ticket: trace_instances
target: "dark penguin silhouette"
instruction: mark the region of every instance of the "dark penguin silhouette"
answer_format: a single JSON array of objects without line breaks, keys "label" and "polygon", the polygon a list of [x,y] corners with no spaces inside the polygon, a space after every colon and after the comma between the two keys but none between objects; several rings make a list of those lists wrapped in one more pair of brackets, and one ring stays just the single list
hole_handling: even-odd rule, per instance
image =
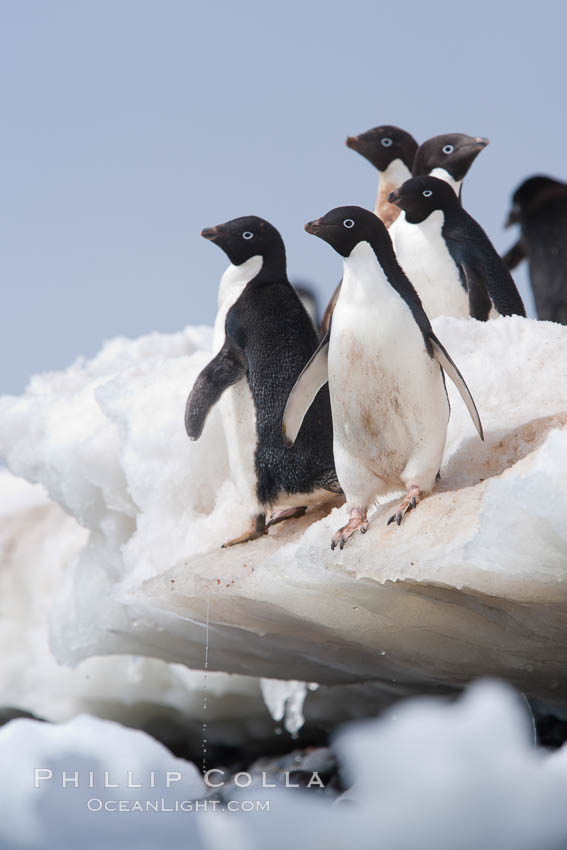
[{"label": "dark penguin silhouette", "polygon": [[[410,277],[430,318],[436,315],[470,316],[483,321],[488,319],[492,308],[502,315],[525,315],[524,305],[511,276],[483,229],[463,208],[453,189],[445,181],[430,176],[412,178],[390,195],[390,200],[405,212],[404,224],[408,233],[415,230],[415,237],[403,253],[397,252],[398,260],[409,276],[408,267],[415,266],[417,272]],[[424,261],[425,250],[427,246],[427,265]]]},{"label": "dark penguin silhouette", "polygon": [[215,325],[215,346],[219,351],[197,378],[186,404],[185,424],[188,436],[193,440],[200,438],[209,410],[220,400],[231,467],[241,498],[249,508],[251,523],[246,532],[226,545],[253,540],[266,532],[265,514],[269,509],[286,506],[274,521],[301,515],[309,504],[323,501],[340,491],[333,463],[331,414],[328,392],[325,388],[318,394],[301,437],[291,453],[287,450],[282,438],[281,425],[285,403],[296,379],[317,346],[317,334],[297,294],[287,279],[285,249],[280,233],[265,220],[251,215],[203,230],[201,235],[220,246],[232,263],[222,277],[219,293],[219,311]]},{"label": "dark penguin silhouette", "polygon": [[514,268],[526,257],[528,261],[530,277],[538,318],[567,324],[567,184],[546,176],[533,176],[522,183],[515,192],[507,226],[519,223],[521,230],[520,240],[502,257],[509,270]]},{"label": "dark penguin silhouette", "polygon": [[[346,139],[346,145],[357,152],[371,163],[379,173],[378,188],[374,212],[388,228],[399,215],[399,211],[387,202],[388,195],[409,178],[418,147],[417,143],[411,134],[393,125],[382,125]],[[341,284],[339,282],[325,310],[321,324],[322,337],[327,333],[333,310],[337,300]]]},{"label": "dark penguin silhouette", "polygon": [[359,207],[339,207],[305,226],[308,232],[328,242],[344,259],[344,277],[329,333],[303,371],[291,393],[284,413],[283,430],[288,446],[301,437],[307,411],[323,385],[328,381],[333,415],[335,461],[339,481],[347,499],[350,521],[333,536],[330,548],[343,547],[347,539],[358,530],[364,533],[368,529],[367,510],[381,496],[404,487],[407,495],[388,521],[400,524],[405,515],[434,487],[445,444],[449,412],[443,369],[456,384],[481,438],[483,434],[478,412],[463,377],[435,335],[417,294],[396,260],[391,240],[383,223],[370,212]]}]

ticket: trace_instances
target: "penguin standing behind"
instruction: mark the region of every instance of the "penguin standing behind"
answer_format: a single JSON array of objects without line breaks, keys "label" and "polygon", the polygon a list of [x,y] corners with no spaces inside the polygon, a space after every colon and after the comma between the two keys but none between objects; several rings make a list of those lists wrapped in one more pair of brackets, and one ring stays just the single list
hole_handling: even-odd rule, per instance
[{"label": "penguin standing behind", "polygon": [[393,125],[385,125],[373,128],[359,135],[347,138],[346,145],[368,160],[378,170],[378,189],[374,212],[388,228],[397,217],[398,213],[387,202],[388,195],[412,176],[412,167],[419,146],[411,134]]},{"label": "penguin standing behind", "polygon": [[449,184],[460,199],[463,181],[477,156],[489,143],[488,139],[480,137],[472,137],[465,134],[451,133],[432,137],[420,145],[416,154],[412,169],[412,176],[432,176],[443,180]]},{"label": "penguin standing behind", "polygon": [[[439,265],[438,247],[426,230],[417,228],[406,221],[406,216],[402,213],[391,228],[390,233],[398,260],[414,286],[430,319],[443,315],[465,318],[469,316],[467,295],[463,289],[455,288],[453,279],[443,280],[443,264]],[[443,134],[427,140],[418,149],[413,167],[414,176],[430,175],[446,182],[460,199],[463,181],[476,157],[488,144],[488,140],[463,134]]]},{"label": "penguin standing behind", "polygon": [[[417,234],[399,259],[404,270],[417,268],[420,262],[425,263],[425,245],[427,252],[427,264],[418,276],[420,285],[416,287],[424,308],[430,318],[437,315],[467,315],[486,322],[493,307],[501,315],[525,315],[525,309],[513,279],[483,229],[463,208],[454,191],[447,183],[434,177],[413,177],[390,195],[390,201],[403,210],[405,215],[404,225],[406,230],[414,229]],[[415,254],[408,253],[410,244],[414,246]]]},{"label": "penguin standing behind", "polygon": [[[418,147],[417,143],[411,134],[393,125],[383,125],[369,130],[359,135],[347,138],[346,145],[366,158],[378,171],[378,188],[374,212],[388,228],[399,215],[399,211],[390,205],[387,200],[389,194],[396,189],[412,175],[412,167]],[[341,283],[339,282],[325,310],[321,324],[321,335],[324,336],[328,331],[331,317],[339,294]]]},{"label": "penguin standing behind", "polygon": [[[255,539],[263,535],[269,524],[303,514],[309,504],[325,501],[340,491],[333,462],[331,413],[328,392],[325,388],[317,395],[301,436],[291,453],[285,448],[281,432],[281,423],[286,400],[297,377],[317,346],[316,332],[298,296],[287,279],[285,249],[280,233],[264,219],[249,215],[202,231],[203,237],[215,243],[227,254],[231,264],[222,276],[219,291],[219,304],[214,341],[216,354],[197,378],[187,401],[185,419],[186,432],[192,441],[200,438],[209,410],[220,400],[231,471],[238,490],[250,513],[250,527],[239,537],[227,542],[226,546]],[[266,525],[266,511],[283,505],[287,508]]]},{"label": "penguin standing behind", "polygon": [[524,258],[528,259],[530,277],[537,313],[540,319],[567,324],[567,184],[545,176],[533,176],[522,183],[513,194],[513,204],[506,226],[518,223],[521,228],[521,240],[502,258],[509,269],[515,268]]},{"label": "penguin standing behind", "polygon": [[453,379],[467,406],[481,439],[483,431],[476,407],[462,376],[432,329],[415,290],[397,262],[387,229],[375,215],[359,207],[341,207],[306,225],[306,230],[329,243],[344,259],[343,283],[333,316],[330,332],[301,374],[290,395],[282,422],[287,445],[292,445],[301,436],[303,419],[324,383],[328,380],[332,407],[335,461],[338,477],[348,502],[349,522],[332,537],[331,548],[343,545],[355,531],[367,532],[367,511],[379,496],[404,487],[408,493],[387,523],[398,522],[433,488],[442,460],[449,416],[449,405],[442,369]]}]

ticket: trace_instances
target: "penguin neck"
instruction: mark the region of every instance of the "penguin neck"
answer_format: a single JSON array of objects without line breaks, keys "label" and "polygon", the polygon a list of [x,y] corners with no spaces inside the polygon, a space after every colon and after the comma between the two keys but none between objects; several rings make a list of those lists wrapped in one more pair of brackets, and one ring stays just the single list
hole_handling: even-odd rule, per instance
[{"label": "penguin neck", "polygon": [[407,219],[407,214],[404,213],[406,222],[413,227],[418,228],[426,239],[430,241],[441,233],[445,220],[445,211],[438,209],[431,212],[424,220],[417,222],[413,222]]},{"label": "penguin neck", "polygon": [[285,249],[282,241],[281,246],[272,248],[269,255],[260,257],[262,264],[260,269],[257,274],[250,282],[255,285],[259,285],[276,281],[287,280],[286,259]]},{"label": "penguin neck", "polygon": [[374,210],[375,215],[382,220],[386,227],[389,227],[396,219],[400,213],[400,209],[393,204],[390,204],[387,199],[389,194],[397,189],[407,180],[412,176],[410,170],[400,158],[392,161],[384,171],[379,171],[378,189],[376,203]]},{"label": "penguin neck", "polygon": [[256,255],[239,265],[230,264],[223,274],[220,282],[218,296],[218,304],[219,308],[226,303],[234,303],[247,285],[259,275],[263,267],[263,259],[261,255]]},{"label": "penguin neck", "polygon": [[429,174],[429,176],[440,179],[449,184],[459,199],[460,199],[463,180],[457,181],[446,169],[439,167],[435,167]]},{"label": "penguin neck", "polygon": [[353,302],[360,301],[364,303],[392,295],[392,289],[389,280],[396,262],[393,252],[391,258],[385,257],[385,263],[378,259],[377,246],[372,245],[369,241],[362,241],[357,244],[348,257],[344,258],[344,273],[340,296]]}]

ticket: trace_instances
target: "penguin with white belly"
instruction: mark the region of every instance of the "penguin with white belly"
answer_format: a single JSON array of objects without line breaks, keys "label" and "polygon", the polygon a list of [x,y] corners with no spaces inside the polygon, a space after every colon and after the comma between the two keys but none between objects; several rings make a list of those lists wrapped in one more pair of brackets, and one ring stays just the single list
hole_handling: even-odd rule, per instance
[{"label": "penguin with white belly", "polygon": [[241,536],[229,541],[225,546],[256,539],[266,533],[266,511],[285,506],[274,521],[303,515],[308,505],[334,499],[341,492],[334,467],[332,446],[333,438],[329,396],[326,387],[317,394],[301,435],[291,453],[287,450],[281,435],[281,422],[287,398],[298,376],[317,346],[316,331],[297,294],[287,279],[284,243],[278,231],[268,221],[249,215],[203,230],[202,235],[219,246],[227,255],[231,263],[221,279],[217,320],[215,324],[215,356],[199,375],[187,400],[185,422],[187,434],[194,441],[200,437],[209,411],[219,400],[232,474],[240,496],[250,513],[250,526]]},{"label": "penguin with white belly", "polygon": [[[390,229],[390,234],[399,263],[412,282],[419,295],[425,310],[431,320],[441,314],[465,319],[469,317],[469,303],[465,289],[459,285],[459,278],[450,271],[448,279],[443,278],[444,267],[439,261],[439,251],[435,236],[431,236],[427,228],[417,228],[407,220],[403,210]],[[412,170],[414,176],[432,176],[444,181],[450,186],[456,196],[460,199],[463,181],[477,156],[488,144],[488,140],[480,137],[473,137],[463,134],[452,133],[439,135],[429,139],[418,148]]]},{"label": "penguin with white belly", "polygon": [[443,371],[455,382],[482,440],[483,434],[478,412],[463,377],[435,335],[414,288],[398,264],[387,229],[374,214],[357,206],[339,207],[305,226],[306,231],[326,241],[344,258],[343,282],[329,332],[303,371],[288,398],[283,421],[285,443],[291,447],[301,435],[304,418],[323,385],[328,381],[332,408],[335,464],[339,481],[346,497],[350,521],[332,537],[331,548],[343,545],[358,530],[364,533],[368,529],[367,511],[381,495],[404,488],[407,494],[388,522],[398,522],[433,488],[442,460],[450,411]]},{"label": "penguin with white belly", "polygon": [[[388,228],[394,223],[400,212],[387,202],[388,195],[412,176],[412,166],[419,146],[411,134],[393,125],[381,125],[355,136],[347,137],[346,145],[369,161],[378,170],[378,188],[374,212]],[[321,324],[321,335],[324,336],[328,331],[333,310],[337,300],[341,284],[339,282],[324,312]]]},{"label": "penguin with white belly", "polygon": [[[414,244],[427,243],[428,248],[427,265],[422,274],[429,277],[432,286],[424,292],[423,287],[416,287],[428,315],[438,314],[431,304],[444,304],[447,310],[446,315],[456,315],[462,303],[462,311],[479,320],[486,321],[493,309],[500,315],[525,315],[525,308],[512,276],[482,228],[463,208],[451,187],[445,182],[433,177],[413,177],[390,195],[389,200],[405,212],[405,228],[413,228],[417,235]],[[425,262],[425,258],[414,255],[411,263]]]}]

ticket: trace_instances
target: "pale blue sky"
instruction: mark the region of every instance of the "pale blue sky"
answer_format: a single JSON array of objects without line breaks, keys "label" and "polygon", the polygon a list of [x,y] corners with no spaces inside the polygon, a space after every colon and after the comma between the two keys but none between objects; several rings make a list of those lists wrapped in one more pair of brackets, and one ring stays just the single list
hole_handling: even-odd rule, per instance
[{"label": "pale blue sky", "polygon": [[464,189],[464,203],[502,250],[512,238],[501,229],[511,190],[522,177],[538,170],[566,177],[565,14],[559,3],[355,2],[194,2],[126,0],[12,0],[0,3],[1,134],[0,251],[2,298],[0,337],[0,392],[21,392],[32,372],[65,367],[78,355],[93,355],[105,339],[119,334],[134,336],[153,330],[173,331],[189,323],[213,323],[218,279],[226,263],[220,251],[199,237],[200,228],[240,215],[255,214],[268,218],[280,229],[287,245],[290,276],[311,280],[323,295],[331,292],[340,274],[340,261],[326,245],[304,234],[302,223],[339,204],[375,202],[375,174],[369,164],[344,146],[345,137],[380,123],[397,123],[421,140],[439,132],[460,131],[491,138],[491,146],[479,157]]}]

